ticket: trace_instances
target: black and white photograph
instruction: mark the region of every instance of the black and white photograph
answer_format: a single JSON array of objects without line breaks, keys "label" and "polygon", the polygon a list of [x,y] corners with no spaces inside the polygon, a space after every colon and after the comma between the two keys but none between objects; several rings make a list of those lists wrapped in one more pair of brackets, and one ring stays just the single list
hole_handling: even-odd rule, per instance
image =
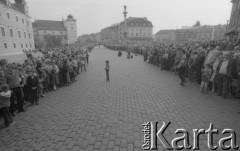
[{"label": "black and white photograph", "polygon": [[240,150],[240,0],[0,0],[0,151],[142,151],[146,150],[171,151],[195,151],[236,151]]}]

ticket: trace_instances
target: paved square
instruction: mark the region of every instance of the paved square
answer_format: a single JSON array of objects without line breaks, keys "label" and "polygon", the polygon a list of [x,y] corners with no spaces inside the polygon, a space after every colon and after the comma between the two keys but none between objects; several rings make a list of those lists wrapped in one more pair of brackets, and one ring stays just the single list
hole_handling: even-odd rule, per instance
[{"label": "paved square", "polygon": [[[93,49],[95,50],[90,54],[90,62],[87,66],[87,72],[82,72],[78,77],[78,81],[70,86],[61,88],[57,91],[49,93],[46,97],[40,100],[40,106],[29,107],[27,112],[16,115],[16,125],[0,130],[0,151],[39,151],[74,151],[99,150],[103,151],[110,150],[119,151],[117,150],[135,151],[142,150],[143,130],[142,124],[147,121],[172,122],[165,135],[170,139],[176,137],[174,133],[177,128],[186,128],[190,133],[194,129],[208,129],[210,123],[214,123],[214,128],[220,129],[220,133],[223,128],[230,128],[236,131],[237,135],[237,144],[240,145],[240,104],[240,100],[225,100],[212,94],[205,95],[199,92],[199,85],[189,83],[184,87],[179,86],[179,78],[171,72],[161,71],[157,67],[143,61],[143,56],[136,56],[132,59],[128,59],[125,52],[122,57],[117,57],[117,51],[112,51],[102,47]],[[106,82],[105,77],[105,60],[110,60],[110,82]],[[207,147],[206,137],[201,137],[200,149],[206,151]],[[216,144],[221,135],[216,135],[215,139]],[[161,143],[158,150],[162,150]]]}]

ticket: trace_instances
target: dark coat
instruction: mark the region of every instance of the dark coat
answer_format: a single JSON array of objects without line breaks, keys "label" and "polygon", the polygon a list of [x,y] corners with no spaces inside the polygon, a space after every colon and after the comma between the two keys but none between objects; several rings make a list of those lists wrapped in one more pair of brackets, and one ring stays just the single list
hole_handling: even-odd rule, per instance
[{"label": "dark coat", "polygon": [[31,88],[38,87],[39,80],[37,76],[34,76],[33,78],[30,76],[28,76],[27,81],[27,86],[30,91],[35,91],[36,89],[34,90]]}]

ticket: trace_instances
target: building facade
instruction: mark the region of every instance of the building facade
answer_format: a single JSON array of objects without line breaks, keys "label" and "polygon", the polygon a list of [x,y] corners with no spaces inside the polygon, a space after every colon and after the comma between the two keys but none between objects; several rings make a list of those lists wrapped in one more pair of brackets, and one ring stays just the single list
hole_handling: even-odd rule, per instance
[{"label": "building facade", "polygon": [[15,3],[12,3],[8,0],[0,0],[0,56],[7,56],[23,54],[23,50],[26,50],[35,49],[34,44],[33,31],[31,21],[31,17],[29,16],[28,7],[25,0],[15,0]]},{"label": "building facade", "polygon": [[[39,41],[43,41],[41,42],[46,43],[47,39],[45,38],[48,36],[53,36],[56,38],[60,39],[62,45],[63,44],[72,44],[76,42],[77,42],[78,38],[77,37],[77,25],[76,20],[71,14],[66,18],[68,19],[60,21],[42,20],[34,20],[36,21],[32,23],[33,27],[34,34],[34,38],[38,40]],[[44,47],[46,46],[41,46]]]},{"label": "building facade", "polygon": [[[152,31],[153,27],[152,22],[150,22],[146,17],[142,18],[130,17],[126,19],[126,36],[127,40],[152,40],[153,38]],[[124,26],[124,22],[121,22],[108,27],[101,30],[101,39],[104,41],[122,41],[125,39],[125,35],[124,33],[125,31]]]},{"label": "building facade", "polygon": [[155,41],[158,42],[173,42],[177,41],[177,35],[178,37],[177,30],[161,30],[155,34]]},{"label": "building facade", "polygon": [[155,36],[157,42],[182,42],[195,41],[212,40],[216,40],[223,39],[226,32],[227,25],[217,25],[213,26],[203,25],[205,26],[189,27],[182,27],[181,29],[173,30],[160,30]]}]

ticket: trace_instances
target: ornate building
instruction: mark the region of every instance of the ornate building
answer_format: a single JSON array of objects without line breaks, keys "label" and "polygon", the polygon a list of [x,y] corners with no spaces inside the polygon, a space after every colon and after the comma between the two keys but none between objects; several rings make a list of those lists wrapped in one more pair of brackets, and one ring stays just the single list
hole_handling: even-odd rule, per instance
[{"label": "ornate building", "polygon": [[33,27],[34,35],[35,39],[40,39],[38,40],[46,41],[46,36],[50,36],[49,35],[57,37],[55,38],[60,38],[61,42],[61,44],[72,44],[76,42],[77,42],[77,27],[76,20],[71,14],[66,18],[68,19],[60,21],[42,20],[37,20],[34,22],[33,23]]},{"label": "ornate building", "polygon": [[[152,40],[153,38],[152,31],[153,27],[152,22],[148,21],[148,20],[146,17],[142,18],[130,17],[126,19],[126,26],[127,36],[126,34],[127,40]],[[108,27],[101,30],[101,37],[103,41],[123,41],[124,39],[124,22],[121,22]]]},{"label": "ornate building", "polygon": [[23,55],[23,50],[35,49],[34,44],[33,33],[31,21],[31,17],[29,16],[28,7],[25,0],[15,0],[15,3],[12,3],[8,0],[0,0],[0,56],[3,56],[3,58],[6,58],[6,56],[19,55]]}]

